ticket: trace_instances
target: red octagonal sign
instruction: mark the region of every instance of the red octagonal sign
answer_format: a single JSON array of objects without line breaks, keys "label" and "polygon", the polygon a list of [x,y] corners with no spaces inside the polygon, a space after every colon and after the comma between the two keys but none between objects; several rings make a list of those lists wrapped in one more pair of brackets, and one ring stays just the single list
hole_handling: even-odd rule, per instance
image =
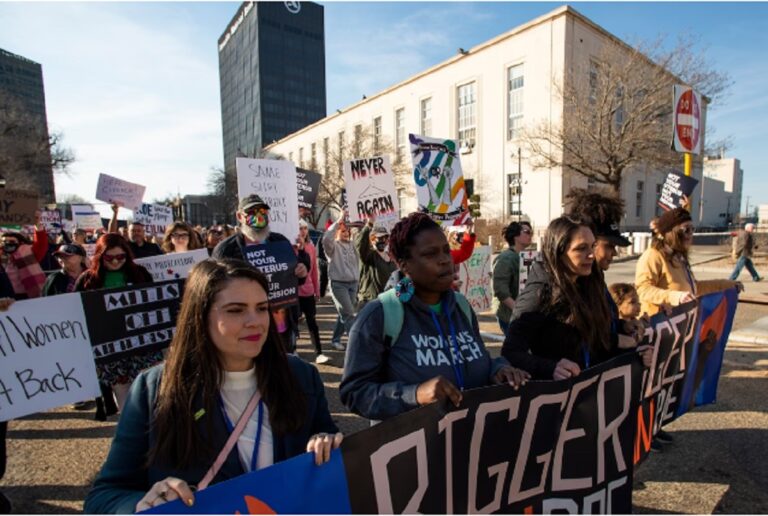
[{"label": "red octagonal sign", "polygon": [[685,152],[698,153],[700,140],[701,128],[701,114],[699,96],[690,88],[676,86],[675,98],[674,139],[674,147],[676,151]]}]

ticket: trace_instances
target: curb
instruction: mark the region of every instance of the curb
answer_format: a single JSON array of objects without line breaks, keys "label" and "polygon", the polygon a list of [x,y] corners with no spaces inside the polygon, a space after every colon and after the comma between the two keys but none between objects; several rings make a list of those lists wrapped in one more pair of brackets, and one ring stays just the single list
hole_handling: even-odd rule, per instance
[{"label": "curb", "polygon": [[496,333],[484,332],[480,332],[480,335],[483,340],[488,340],[496,342],[502,342],[505,340],[504,336]]},{"label": "curb", "polygon": [[717,261],[730,256],[729,254],[725,254],[723,255],[722,255],[711,258],[694,263],[691,264],[691,268],[692,267],[712,262]]},{"label": "curb", "polygon": [[750,344],[754,344],[768,346],[768,337],[764,337],[752,335],[739,335],[738,332],[729,336],[728,342],[743,343]]}]

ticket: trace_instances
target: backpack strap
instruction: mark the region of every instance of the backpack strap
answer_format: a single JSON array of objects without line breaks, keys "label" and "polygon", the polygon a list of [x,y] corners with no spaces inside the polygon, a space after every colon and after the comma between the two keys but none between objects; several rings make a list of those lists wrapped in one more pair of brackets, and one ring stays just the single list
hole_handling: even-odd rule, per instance
[{"label": "backpack strap", "polygon": [[472,313],[473,311],[469,302],[464,295],[457,291],[454,291],[455,298],[458,305],[460,309],[464,315],[466,320],[470,327],[472,326]]},{"label": "backpack strap", "polygon": [[397,297],[394,289],[388,289],[377,296],[383,306],[384,324],[384,345],[387,350],[391,348],[393,344],[398,338],[402,328],[404,317],[404,310],[401,302]]}]

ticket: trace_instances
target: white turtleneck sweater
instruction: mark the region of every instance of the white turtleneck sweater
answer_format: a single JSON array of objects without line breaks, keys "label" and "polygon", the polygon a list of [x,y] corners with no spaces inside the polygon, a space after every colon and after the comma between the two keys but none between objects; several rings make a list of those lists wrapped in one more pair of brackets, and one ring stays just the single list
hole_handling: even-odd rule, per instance
[{"label": "white turtleneck sweater", "polygon": [[[233,426],[237,424],[238,420],[257,388],[255,367],[249,371],[239,372],[232,372],[224,371],[221,389],[221,395],[226,412]],[[239,437],[237,443],[241,464],[246,472],[251,471],[251,463],[258,426],[258,406],[252,414],[245,428]],[[263,412],[263,420],[258,452],[256,469],[262,469],[273,464],[274,460],[273,451],[273,438],[269,421],[268,407],[262,402]]]}]

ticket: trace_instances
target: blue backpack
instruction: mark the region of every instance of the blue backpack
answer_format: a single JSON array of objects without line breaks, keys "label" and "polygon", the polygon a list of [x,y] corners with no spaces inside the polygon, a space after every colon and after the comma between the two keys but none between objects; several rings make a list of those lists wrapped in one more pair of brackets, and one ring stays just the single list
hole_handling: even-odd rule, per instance
[{"label": "blue backpack", "polygon": [[[401,332],[404,318],[404,312],[403,305],[397,297],[394,289],[388,289],[377,296],[382,305],[384,314],[384,346],[388,349],[396,342]],[[472,326],[472,309],[467,299],[460,292],[454,292],[456,301],[468,324]]]}]

